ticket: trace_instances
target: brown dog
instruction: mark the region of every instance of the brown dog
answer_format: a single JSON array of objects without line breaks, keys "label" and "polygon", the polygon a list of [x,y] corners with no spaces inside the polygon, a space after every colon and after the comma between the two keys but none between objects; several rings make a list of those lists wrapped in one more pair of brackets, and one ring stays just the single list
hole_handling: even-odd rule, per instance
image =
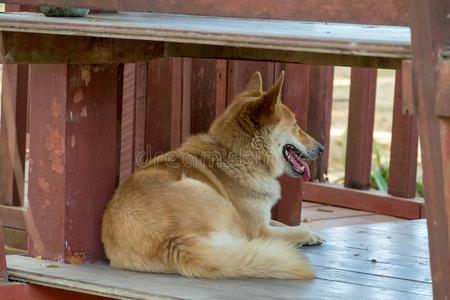
[{"label": "brown dog", "polygon": [[295,245],[314,245],[321,244],[323,240],[303,226],[288,227],[271,220],[271,209],[280,198],[280,185],[277,178],[284,173],[309,179],[309,169],[304,159],[314,159],[323,151],[323,147],[299,128],[294,115],[279,99],[284,79],[284,72],[268,92],[263,92],[261,75],[258,71],[253,75],[244,92],[235,98],[224,114],[215,121],[207,134],[192,136],[178,149],[155,158],[145,167],[137,171],[117,189],[104,214],[102,229],[102,239],[107,256],[114,267],[145,272],[176,273],[192,277],[214,278],[223,277],[249,277],[299,279],[309,279],[315,277],[312,268]]}]

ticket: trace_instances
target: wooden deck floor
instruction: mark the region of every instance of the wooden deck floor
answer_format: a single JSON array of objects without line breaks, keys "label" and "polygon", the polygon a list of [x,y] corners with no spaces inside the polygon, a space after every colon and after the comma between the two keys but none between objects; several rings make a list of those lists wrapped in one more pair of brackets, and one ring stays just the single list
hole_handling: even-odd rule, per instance
[{"label": "wooden deck floor", "polygon": [[174,276],[128,272],[114,269],[103,263],[79,266],[60,264],[14,255],[7,257],[10,275],[13,279],[38,284],[126,299],[348,299],[432,299],[431,278],[430,274],[426,224],[424,220],[368,224],[323,229],[319,231],[328,242],[319,247],[306,247],[302,249],[310,259],[317,272],[317,279],[310,281],[270,280],[245,279],[237,280],[208,280],[192,279]]},{"label": "wooden deck floor", "polygon": [[319,203],[303,201],[302,204],[302,222],[308,225],[312,229],[320,229],[343,226],[350,225],[355,225],[377,223],[398,221],[402,219],[384,215],[363,211],[332,206],[321,204]]}]

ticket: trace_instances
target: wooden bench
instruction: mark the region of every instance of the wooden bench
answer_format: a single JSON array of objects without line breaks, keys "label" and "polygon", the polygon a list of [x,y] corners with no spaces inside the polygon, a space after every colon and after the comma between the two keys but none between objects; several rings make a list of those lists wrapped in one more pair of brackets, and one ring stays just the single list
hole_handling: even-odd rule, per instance
[{"label": "wooden bench", "polygon": [[[95,99],[118,98],[119,92],[114,88],[124,88],[116,79],[121,70],[115,65],[87,68],[78,64],[92,63],[131,62],[171,56],[249,59],[375,67],[399,68],[402,61],[410,59],[414,53],[413,69],[422,71],[415,74],[414,80],[416,111],[421,127],[423,156],[425,161],[426,187],[429,199],[428,207],[429,229],[439,226],[439,230],[430,231],[436,297],[449,294],[444,279],[450,278],[443,267],[449,264],[449,257],[443,254],[449,246],[448,219],[444,207],[449,200],[445,193],[448,188],[449,176],[443,168],[446,164],[446,119],[449,115],[445,100],[447,93],[445,82],[447,52],[443,51],[446,39],[442,24],[428,22],[443,19],[441,13],[446,11],[444,0],[425,11],[428,2],[413,1],[412,13],[417,15],[413,24],[413,39],[425,39],[424,45],[416,43],[411,47],[407,28],[376,26],[317,24],[294,21],[279,21],[220,19],[208,17],[165,16],[164,20],[172,19],[173,23],[155,24],[147,29],[145,24],[126,21],[127,13],[95,17],[86,25],[84,19],[64,23],[59,19],[41,19],[36,25],[37,15],[1,15],[3,58],[6,63],[20,62],[27,63],[73,63],[73,65],[30,66],[30,101],[36,104],[30,113],[31,143],[36,152],[30,154],[33,161],[45,162],[40,166],[34,166],[30,176],[30,220],[31,253],[36,256],[42,253],[49,258],[76,262],[103,256],[95,230],[98,226],[100,212],[117,182],[116,164],[118,153],[114,153],[118,123],[114,116],[120,106],[116,103],[92,103]],[[387,1],[366,1],[362,8],[358,8],[360,23],[366,17],[369,23],[407,24],[403,12],[397,15],[388,9],[370,17],[367,13],[382,5],[406,8],[408,3]],[[326,1],[320,8],[326,8],[320,18],[335,21],[351,21],[349,14],[338,14],[349,7],[347,1]],[[171,119],[168,136],[158,137],[154,141],[164,149],[176,145],[186,133],[175,128],[180,119]],[[125,4],[106,6],[96,1],[87,2],[79,1],[78,5],[113,9],[140,10],[144,8],[140,1],[129,1]],[[189,67],[182,61],[170,60],[161,64],[151,63],[149,69],[158,70]],[[166,7],[159,12],[178,13],[177,7],[153,1],[144,10]],[[316,35],[294,31],[288,37],[282,32],[289,32],[290,26],[302,28],[320,28]],[[190,3],[194,9],[189,12],[207,15],[211,7],[199,3]],[[387,28],[398,31],[399,35],[387,39],[374,33]],[[305,19],[319,20],[311,1],[305,1],[303,8],[311,8]],[[441,59],[437,87],[432,82],[436,77],[431,74],[438,54]],[[75,156],[84,157],[91,168],[75,164],[69,158]],[[80,143],[84,146],[73,149],[68,147],[61,153],[60,144]],[[89,146],[98,142],[97,138],[103,131],[102,143],[93,154]],[[96,178],[102,178],[102,184],[94,191],[86,182],[92,183]],[[361,33],[370,33],[370,37],[344,34],[350,28]],[[43,234],[53,228],[62,228],[57,236],[48,237]],[[179,109],[172,101],[164,107],[164,113],[175,110]],[[41,140],[33,140],[33,136],[46,136],[51,143],[44,146]],[[157,19],[158,14],[136,14],[137,18]],[[173,84],[178,81],[169,72],[168,77],[159,79]],[[423,27],[436,33],[436,39],[430,41]],[[280,6],[287,8],[298,7],[287,1],[280,1]],[[86,199],[101,199],[93,206],[87,207]],[[106,152],[102,166],[94,158]],[[180,28],[181,20],[196,20],[194,27],[190,22]],[[86,224],[80,220],[87,215],[96,216]],[[51,216],[45,222],[38,217],[45,212]],[[129,30],[124,33],[114,25],[119,23]],[[65,220],[76,225],[64,227],[64,213],[68,216]],[[419,15],[419,11],[431,12],[427,19]],[[76,39],[59,36],[67,33],[76,34]],[[66,243],[73,246],[70,253],[64,248]],[[22,50],[32,46],[35,51],[31,53]],[[177,94],[166,92],[170,99],[176,98]],[[251,5],[263,4],[272,7],[270,3],[262,1]],[[225,13],[218,8],[219,14],[230,16],[233,12]],[[74,118],[67,121],[62,117],[66,114]],[[48,96],[48,91],[55,91],[52,99]],[[238,7],[237,1],[226,7]],[[279,10],[265,14],[276,16]],[[87,130],[96,126],[96,130],[86,134]],[[357,15],[355,10],[350,9],[351,15]],[[28,1],[14,1],[29,5]],[[252,32],[252,24],[259,29]],[[222,24],[212,29],[211,24]],[[233,33],[233,23],[238,25]],[[93,112],[86,117],[85,111]],[[81,179],[77,172],[86,176]],[[334,13],[329,7],[337,8]],[[432,241],[445,241],[438,244]],[[201,25],[206,19],[208,24]],[[136,36],[126,35],[133,32]],[[50,204],[54,209],[48,210]]]}]

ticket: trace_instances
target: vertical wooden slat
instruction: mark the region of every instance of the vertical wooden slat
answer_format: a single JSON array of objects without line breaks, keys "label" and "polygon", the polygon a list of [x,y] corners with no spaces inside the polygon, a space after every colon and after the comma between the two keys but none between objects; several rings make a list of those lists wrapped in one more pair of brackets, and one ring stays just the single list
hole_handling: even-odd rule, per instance
[{"label": "vertical wooden slat", "polygon": [[27,126],[28,102],[27,94],[28,90],[28,65],[3,65],[3,77],[0,124],[0,204],[20,206],[23,202],[24,186],[24,168],[26,144]]},{"label": "vertical wooden slat", "polygon": [[146,144],[149,149],[149,153],[150,157],[166,152],[179,146],[181,142],[182,90],[182,68],[183,62],[181,58],[166,58],[153,60],[149,63],[148,74],[147,107],[146,136]]},{"label": "vertical wooden slat", "polygon": [[193,63],[193,59],[189,58],[183,58],[182,73],[182,108],[181,141],[183,142],[190,136],[191,130],[191,118],[193,118],[191,110],[192,110],[192,100],[191,102],[192,94],[192,87],[193,67],[192,69]]},{"label": "vertical wooden slat", "polygon": [[450,68],[450,62],[441,56],[443,49],[447,49],[450,42],[450,20],[448,16],[450,9],[450,0],[437,0],[433,1],[413,0],[411,4],[411,18],[413,61],[413,91],[416,116],[419,130],[424,173],[424,186],[426,197],[426,209],[429,238],[433,292],[434,299],[450,299],[450,158],[450,118],[442,115],[436,110],[438,102],[443,101],[448,103],[449,99],[439,92],[437,81],[438,75],[444,75],[439,80],[450,89],[450,73],[442,72],[444,68]]},{"label": "vertical wooden slat", "polygon": [[116,184],[116,174],[117,118],[117,91],[118,65],[112,65],[31,65],[30,70],[30,100],[32,104],[30,112],[30,166],[29,189],[29,212],[27,221],[29,232],[29,253],[33,256],[41,256],[48,259],[78,263],[103,258],[103,253],[100,238],[100,230],[101,220],[105,205],[112,195]]},{"label": "vertical wooden slat", "polygon": [[[277,64],[275,68],[276,78],[281,70],[285,70],[286,74],[283,98],[284,103],[295,113],[298,123],[302,128],[306,128],[309,94],[309,84],[310,66],[297,64]],[[300,221],[302,200],[303,188],[301,179],[291,177],[284,175],[281,179],[282,198],[272,212],[273,218],[287,225],[298,225]]]},{"label": "vertical wooden slat", "polygon": [[241,92],[242,92],[251,76],[257,71],[261,72],[263,79],[263,89],[266,90],[273,84],[274,80],[274,73],[275,63],[270,62],[248,61],[228,60],[227,91],[227,104],[231,103],[235,96]]},{"label": "vertical wooden slat", "polygon": [[123,77],[122,100],[121,129],[120,152],[120,181],[125,180],[132,172],[134,168],[134,155],[135,151],[134,147],[135,145],[134,141],[135,137],[134,130],[135,121],[136,81],[136,64],[129,63],[124,65]]},{"label": "vertical wooden slat", "polygon": [[148,69],[148,63],[136,63],[136,72],[135,79],[136,77],[135,88],[135,105],[134,109],[135,113],[134,134],[134,148],[133,171],[136,166],[142,165],[145,162],[146,158],[145,140],[146,136],[145,129],[146,131],[146,115],[147,107],[146,109],[147,99],[147,89],[148,81],[147,77]]},{"label": "vertical wooden slat", "polygon": [[206,132],[214,119],[224,111],[226,103],[226,96],[227,64],[225,60],[199,59],[193,59],[192,68],[192,94],[191,112],[192,116],[191,123],[191,133],[195,134],[196,133]]},{"label": "vertical wooden slat", "polygon": [[330,136],[332,109],[333,91],[334,66],[311,66],[310,77],[309,94],[307,128],[307,133],[313,137],[326,148],[320,157],[310,165],[312,180],[318,180],[322,182],[326,180],[326,175],[328,171],[329,150],[330,142]]},{"label": "vertical wooden slat", "polygon": [[389,179],[388,192],[395,196],[407,198],[413,198],[416,194],[416,177],[417,165],[418,143],[418,134],[415,117],[403,114],[402,77],[402,72],[397,70],[396,79],[394,103],[393,122],[391,145],[389,175]]},{"label": "vertical wooden slat", "polygon": [[345,165],[345,179],[344,186],[359,189],[370,189],[372,146],[374,121],[375,105],[377,69],[356,68],[352,68],[351,75],[351,82],[349,106],[349,112],[347,138],[346,158]]}]

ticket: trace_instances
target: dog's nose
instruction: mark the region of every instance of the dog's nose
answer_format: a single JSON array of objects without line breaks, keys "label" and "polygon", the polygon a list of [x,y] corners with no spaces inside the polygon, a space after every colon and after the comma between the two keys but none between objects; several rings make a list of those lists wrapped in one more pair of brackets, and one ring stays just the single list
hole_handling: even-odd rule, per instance
[{"label": "dog's nose", "polygon": [[319,155],[323,153],[325,149],[325,147],[323,145],[319,144],[318,145],[318,149]]}]

